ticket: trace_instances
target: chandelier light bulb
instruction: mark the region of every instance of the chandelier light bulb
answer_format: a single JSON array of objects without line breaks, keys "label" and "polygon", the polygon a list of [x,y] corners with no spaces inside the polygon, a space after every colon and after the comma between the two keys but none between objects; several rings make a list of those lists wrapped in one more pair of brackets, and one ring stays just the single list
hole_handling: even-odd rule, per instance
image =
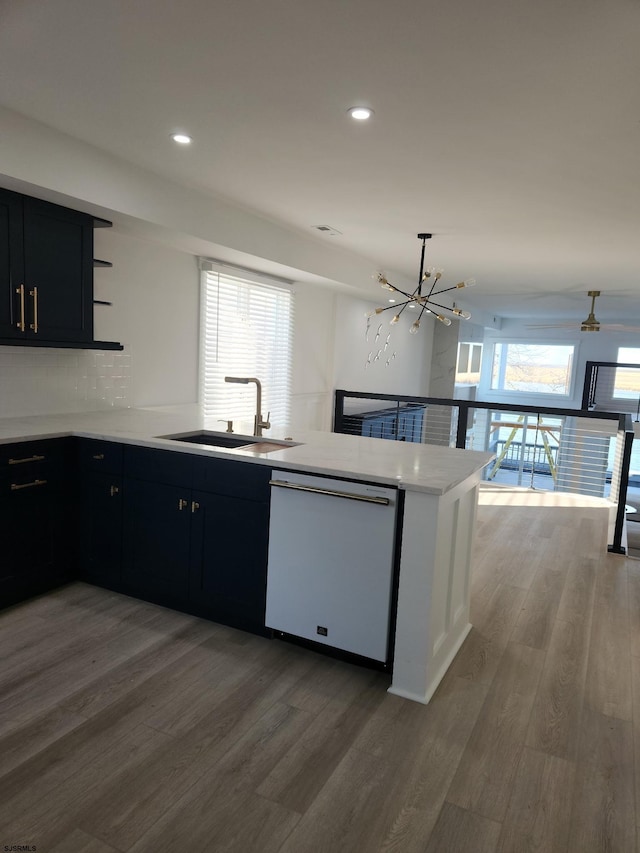
[{"label": "chandelier light bulb", "polygon": [[420,326],[419,321],[415,321],[411,326],[409,332],[410,330],[410,334],[416,334],[418,331]]},{"label": "chandelier light bulb", "polygon": [[451,320],[451,319],[441,314],[436,314],[436,318],[442,323],[446,326],[450,326],[452,321]]},{"label": "chandelier light bulb", "polygon": [[400,318],[398,314],[395,314],[390,322],[390,325],[396,325],[399,321]]},{"label": "chandelier light bulb", "polygon": [[382,288],[389,290],[393,292],[395,289],[388,281],[384,275],[379,272],[376,277]]},{"label": "chandelier light bulb", "polygon": [[466,320],[472,319],[470,312],[456,308],[453,308],[452,311],[453,314]]},{"label": "chandelier light bulb", "polygon": [[461,282],[456,285],[456,288],[465,288],[472,287],[476,285],[476,281],[475,278],[471,278]]}]

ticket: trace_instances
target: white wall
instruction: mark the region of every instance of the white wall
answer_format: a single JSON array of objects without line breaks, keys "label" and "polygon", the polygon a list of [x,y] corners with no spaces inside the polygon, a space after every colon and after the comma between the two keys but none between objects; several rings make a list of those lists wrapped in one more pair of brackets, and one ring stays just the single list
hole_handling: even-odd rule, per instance
[{"label": "white wall", "polygon": [[[394,326],[388,325],[394,311],[387,311],[370,319],[368,341],[366,334],[367,321],[365,315],[381,303],[373,303],[360,299],[337,295],[336,301],[334,385],[337,389],[422,396],[427,395],[433,338],[433,321],[424,317],[417,335],[409,335],[409,328],[413,319],[408,310],[404,312],[398,324]],[[386,352],[384,348],[388,334],[391,337]],[[380,351],[379,360],[374,359]],[[378,293],[372,292],[374,298]]]},{"label": "white wall", "polygon": [[460,321],[454,320],[449,327],[440,322],[434,322],[433,343],[431,359],[431,372],[429,386],[429,396],[449,399],[455,397],[455,380],[458,346],[458,340]]},{"label": "white wall", "polygon": [[297,428],[306,428],[330,430],[332,422],[334,378],[333,371],[333,355],[335,336],[335,291],[300,283],[295,286],[295,319],[293,353],[291,424],[293,431]]},{"label": "white wall", "polygon": [[9,346],[0,346],[0,417],[11,417],[106,409],[115,406],[130,406],[131,362],[127,348],[124,352]]},{"label": "white wall", "polygon": [[199,276],[196,258],[191,255],[122,234],[112,229],[96,229],[95,234],[95,256],[113,262],[113,269],[96,269],[94,277],[96,298],[114,302],[112,307],[95,307],[95,339],[100,340],[117,340],[125,344],[131,357],[132,376],[128,403],[135,406],[188,403],[197,401],[198,359]]}]

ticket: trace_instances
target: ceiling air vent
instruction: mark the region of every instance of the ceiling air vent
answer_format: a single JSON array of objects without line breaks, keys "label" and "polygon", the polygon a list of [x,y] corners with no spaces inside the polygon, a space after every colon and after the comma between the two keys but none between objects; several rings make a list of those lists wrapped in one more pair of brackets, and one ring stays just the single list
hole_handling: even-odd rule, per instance
[{"label": "ceiling air vent", "polygon": [[314,229],[325,234],[329,236],[337,236],[343,233],[334,228],[330,226],[326,225],[319,225],[317,226],[313,226]]}]

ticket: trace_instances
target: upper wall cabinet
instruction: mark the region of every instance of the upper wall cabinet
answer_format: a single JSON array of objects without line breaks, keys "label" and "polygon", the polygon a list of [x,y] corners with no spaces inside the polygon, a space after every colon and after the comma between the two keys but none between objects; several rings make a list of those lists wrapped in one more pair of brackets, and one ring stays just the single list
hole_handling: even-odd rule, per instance
[{"label": "upper wall cabinet", "polygon": [[123,349],[120,344],[113,342],[95,342],[93,336],[93,234],[94,220],[92,216],[5,190],[0,190],[0,344],[115,349]]}]

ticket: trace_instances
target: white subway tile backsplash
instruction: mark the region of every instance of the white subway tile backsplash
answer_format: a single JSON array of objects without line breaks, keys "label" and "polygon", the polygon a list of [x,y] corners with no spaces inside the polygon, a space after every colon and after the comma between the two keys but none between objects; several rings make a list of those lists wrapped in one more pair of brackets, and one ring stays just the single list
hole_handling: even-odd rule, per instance
[{"label": "white subway tile backsplash", "polygon": [[75,350],[16,347],[0,347],[0,417],[59,413],[67,411],[93,410],[97,408],[126,407],[130,405],[129,400],[131,381],[131,354],[127,351],[114,353],[88,350]]}]

